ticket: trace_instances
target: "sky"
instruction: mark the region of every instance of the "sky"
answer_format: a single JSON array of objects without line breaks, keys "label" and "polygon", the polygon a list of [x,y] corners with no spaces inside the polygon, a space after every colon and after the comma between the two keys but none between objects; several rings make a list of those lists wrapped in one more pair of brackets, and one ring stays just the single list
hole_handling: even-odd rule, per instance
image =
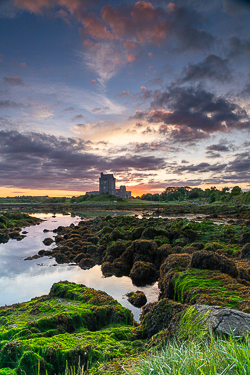
[{"label": "sky", "polygon": [[126,185],[133,195],[162,192],[168,186],[230,187],[238,185],[245,189],[250,189],[250,0],[174,0],[170,2],[162,0],[143,1],[117,0],[0,0],[0,196],[29,195],[69,196],[83,194],[87,191],[98,190],[98,179],[101,173],[113,173],[116,178],[117,186]]}]

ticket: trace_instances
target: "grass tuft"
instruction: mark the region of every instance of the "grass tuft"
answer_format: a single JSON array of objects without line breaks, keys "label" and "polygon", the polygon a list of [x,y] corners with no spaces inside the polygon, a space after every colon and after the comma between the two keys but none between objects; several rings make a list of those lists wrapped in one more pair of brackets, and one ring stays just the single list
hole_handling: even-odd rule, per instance
[{"label": "grass tuft", "polygon": [[211,336],[210,340],[202,341],[198,342],[188,341],[180,343],[176,341],[169,342],[162,351],[145,358],[132,365],[132,370],[126,371],[127,374],[142,375],[157,375],[161,374],[166,375],[233,375],[246,375],[250,373],[250,348],[248,339],[241,340],[231,337],[227,340],[221,339],[216,339]]}]

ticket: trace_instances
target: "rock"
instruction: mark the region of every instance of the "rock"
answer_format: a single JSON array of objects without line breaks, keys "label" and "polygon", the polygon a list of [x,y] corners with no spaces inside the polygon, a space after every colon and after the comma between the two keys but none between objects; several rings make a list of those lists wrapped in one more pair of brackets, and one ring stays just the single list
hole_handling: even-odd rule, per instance
[{"label": "rock", "polygon": [[18,231],[13,231],[9,233],[9,237],[12,239],[17,239],[21,236],[20,235]]},{"label": "rock", "polygon": [[106,254],[109,255],[113,256],[115,258],[121,257],[119,256],[126,250],[126,246],[125,246],[124,242],[120,241],[116,241],[113,245],[109,246],[106,251]]},{"label": "rock", "polygon": [[57,245],[59,243],[64,241],[66,240],[62,237],[58,235],[58,236],[55,237],[55,241]]},{"label": "rock", "polygon": [[38,250],[38,255],[43,257],[44,256],[50,256],[51,255],[51,251],[41,250],[39,252]]},{"label": "rock", "polygon": [[132,231],[132,239],[133,241],[141,238],[141,236],[144,230],[144,227],[139,227],[135,229]]},{"label": "rock", "polygon": [[113,229],[107,226],[104,226],[102,229],[102,233],[105,234],[107,234],[112,233]]},{"label": "rock", "polygon": [[204,244],[200,242],[195,242],[190,245],[197,250],[201,250],[204,249]]},{"label": "rock", "polygon": [[0,230],[0,243],[7,243],[9,239],[9,235],[7,230]]},{"label": "rock", "polygon": [[140,317],[140,321],[143,331],[144,335],[148,338],[152,337],[154,335],[160,331],[168,328],[169,324],[174,316],[182,312],[188,306],[167,299],[163,299],[158,302],[149,303],[142,308],[142,312]]},{"label": "rock", "polygon": [[155,281],[157,280],[158,274],[154,264],[147,262],[137,261],[139,262],[135,262],[131,270],[129,275],[135,285],[143,285],[150,284]]},{"label": "rock", "polygon": [[246,258],[250,258],[250,243],[246,243],[248,244],[245,244],[241,250],[240,257],[242,259]]},{"label": "rock", "polygon": [[250,242],[250,231],[247,232],[243,233],[242,234],[240,240],[241,244],[244,244],[242,245],[246,244]]},{"label": "rock", "polygon": [[96,263],[95,262],[92,258],[83,258],[79,263],[79,267],[83,269],[89,269],[95,266]]},{"label": "rock", "polygon": [[114,273],[114,268],[112,264],[113,263],[108,262],[104,262],[103,264],[102,262],[101,270],[104,276],[107,277],[112,276]]},{"label": "rock", "polygon": [[211,251],[202,250],[197,252],[193,253],[191,261],[191,268],[205,269],[212,270],[218,270],[229,275],[233,277],[237,277],[238,273],[237,268],[234,261],[230,259],[223,255],[220,255]]},{"label": "rock", "polygon": [[78,263],[84,258],[86,258],[86,255],[82,253],[81,253],[77,255],[73,258],[73,262]]},{"label": "rock", "polygon": [[173,250],[171,245],[169,244],[163,244],[163,245],[159,247],[156,251],[155,262],[156,268],[159,269],[161,265],[170,254],[172,254]]},{"label": "rock", "polygon": [[191,256],[188,254],[170,254],[162,265],[160,269],[160,275],[161,279],[165,274],[172,269],[178,269],[179,271],[187,269],[189,267],[191,260]]},{"label": "rock", "polygon": [[124,276],[128,276],[130,272],[131,268],[131,266],[125,262],[124,261],[121,257],[116,259],[115,259],[112,264],[114,269],[114,275],[118,277]]},{"label": "rock", "polygon": [[116,241],[120,239],[123,239],[123,235],[117,230],[113,230],[111,233],[111,239],[112,241]]},{"label": "rock", "polygon": [[55,258],[56,262],[60,264],[66,263],[70,262],[69,261],[68,257],[64,254],[60,253],[57,253],[55,256]]},{"label": "rock", "polygon": [[158,235],[158,231],[154,228],[150,227],[147,227],[147,229],[146,227],[142,233],[141,237],[143,238],[150,239],[154,239],[154,237]]},{"label": "rock", "polygon": [[125,295],[128,297],[128,301],[134,306],[139,308],[143,306],[147,303],[147,299],[144,293],[144,292],[138,290],[135,292],[130,292]]},{"label": "rock", "polygon": [[44,229],[43,232],[46,233],[50,231],[48,229]]},{"label": "rock", "polygon": [[[188,323],[189,329],[190,331],[194,330],[197,323],[202,326],[206,328],[208,333],[211,327],[214,333],[222,335],[226,335],[243,336],[250,332],[250,314],[239,311],[234,309],[230,309],[223,307],[218,306],[200,305],[194,305],[186,310],[185,314],[190,316]],[[181,326],[186,324],[184,324],[182,319],[179,324],[179,328],[185,328]]]},{"label": "rock", "polygon": [[43,241],[43,242],[45,246],[49,246],[54,242],[52,238],[45,238]]},{"label": "rock", "polygon": [[149,240],[137,240],[133,242],[132,241],[131,248],[134,254],[134,260],[135,262],[135,257],[139,255],[146,256],[153,262],[157,249],[157,245],[155,241]]}]

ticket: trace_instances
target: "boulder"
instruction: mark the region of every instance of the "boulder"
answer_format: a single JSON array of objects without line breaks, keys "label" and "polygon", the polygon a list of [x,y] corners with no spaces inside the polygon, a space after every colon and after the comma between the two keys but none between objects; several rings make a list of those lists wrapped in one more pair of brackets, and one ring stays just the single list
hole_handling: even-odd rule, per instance
[{"label": "boulder", "polygon": [[155,241],[151,240],[135,240],[131,245],[132,250],[134,254],[134,260],[135,262],[135,257],[139,255],[145,256],[153,262],[157,249],[157,245]]},{"label": "boulder", "polygon": [[128,276],[130,272],[131,268],[131,266],[125,262],[123,260],[120,256],[119,258],[115,259],[112,264],[114,269],[114,275],[118,277],[124,276]]},{"label": "boulder", "polygon": [[144,230],[144,227],[139,227],[135,229],[132,232],[132,240],[134,241],[141,238],[141,236]]},{"label": "boulder", "polygon": [[114,268],[112,264],[113,263],[108,262],[104,262],[103,264],[102,262],[101,270],[104,276],[107,277],[112,276],[114,273]]},{"label": "boulder", "polygon": [[243,233],[242,234],[240,240],[243,245],[249,243],[250,241],[250,231],[247,232]]},{"label": "boulder", "polygon": [[64,254],[60,253],[57,253],[55,256],[55,258],[56,262],[60,264],[66,263],[70,262],[69,261],[68,257]]},{"label": "boulder", "polygon": [[95,262],[92,258],[83,258],[79,263],[79,267],[83,269],[89,269],[95,266],[96,263]]},{"label": "boulder", "polygon": [[240,257],[242,259],[246,258],[250,258],[250,243],[246,243],[242,248],[241,250]]},{"label": "boulder", "polygon": [[135,262],[131,270],[129,275],[135,285],[143,285],[150,284],[157,280],[158,274],[158,273],[153,263],[147,262],[137,261],[139,262]]},{"label": "boulder", "polygon": [[126,246],[125,246],[124,242],[120,241],[116,241],[113,245],[109,246],[106,251],[106,254],[109,255],[113,256],[115,258],[121,257],[119,256],[126,250]]},{"label": "boulder", "polygon": [[234,261],[230,259],[223,255],[220,255],[211,251],[202,250],[197,252],[193,253],[190,266],[193,268],[203,269],[214,270],[218,270],[229,275],[233,277],[237,277],[238,273],[237,268]]},{"label": "boulder", "polygon": [[200,305],[195,305],[188,308],[181,318],[179,325],[179,332],[184,329],[188,329],[191,333],[197,331],[197,323],[203,331],[209,333],[209,329],[212,329],[214,333],[221,335],[225,335],[244,336],[250,332],[250,314],[239,311],[234,309],[230,309],[223,307],[218,306]]},{"label": "boulder", "polygon": [[144,293],[144,292],[138,290],[135,292],[130,292],[125,295],[128,297],[128,301],[134,306],[139,308],[143,306],[147,303],[147,299]]},{"label": "boulder", "polygon": [[49,246],[55,241],[51,238],[45,238],[43,241],[43,242],[45,246]]},{"label": "boulder", "polygon": [[183,253],[185,254],[171,254],[167,257],[165,261],[162,265],[160,269],[160,276],[161,278],[165,276],[164,275],[172,269],[177,269],[180,271],[187,269],[189,267],[191,260],[191,255],[187,254]]},{"label": "boulder", "polygon": [[143,332],[148,339],[160,331],[168,328],[171,321],[174,316],[180,313],[185,310],[187,306],[167,299],[163,299],[158,302],[149,303],[142,308],[142,312],[140,317],[140,321]]},{"label": "boulder", "polygon": [[82,253],[80,253],[73,258],[73,262],[78,263],[84,258],[86,258],[86,255]]},{"label": "boulder", "polygon": [[111,233],[111,239],[112,241],[116,241],[120,239],[123,239],[123,235],[117,230],[113,230]]},{"label": "boulder", "polygon": [[171,253],[172,255],[173,250],[171,245],[169,244],[163,244],[163,245],[159,247],[156,251],[155,262],[156,268],[159,269],[161,265],[166,259]]}]

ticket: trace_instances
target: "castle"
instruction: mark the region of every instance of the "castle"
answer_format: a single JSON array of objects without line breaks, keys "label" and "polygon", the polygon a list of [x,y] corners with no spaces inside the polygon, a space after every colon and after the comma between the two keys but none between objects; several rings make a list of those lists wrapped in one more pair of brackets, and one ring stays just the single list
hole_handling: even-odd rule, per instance
[{"label": "castle", "polygon": [[86,195],[91,195],[91,194],[95,195],[108,193],[109,194],[126,199],[131,197],[131,191],[126,191],[126,186],[122,186],[121,185],[119,189],[116,189],[116,180],[113,175],[114,174],[105,174],[101,173],[101,177],[99,179],[99,191],[86,192]]}]

